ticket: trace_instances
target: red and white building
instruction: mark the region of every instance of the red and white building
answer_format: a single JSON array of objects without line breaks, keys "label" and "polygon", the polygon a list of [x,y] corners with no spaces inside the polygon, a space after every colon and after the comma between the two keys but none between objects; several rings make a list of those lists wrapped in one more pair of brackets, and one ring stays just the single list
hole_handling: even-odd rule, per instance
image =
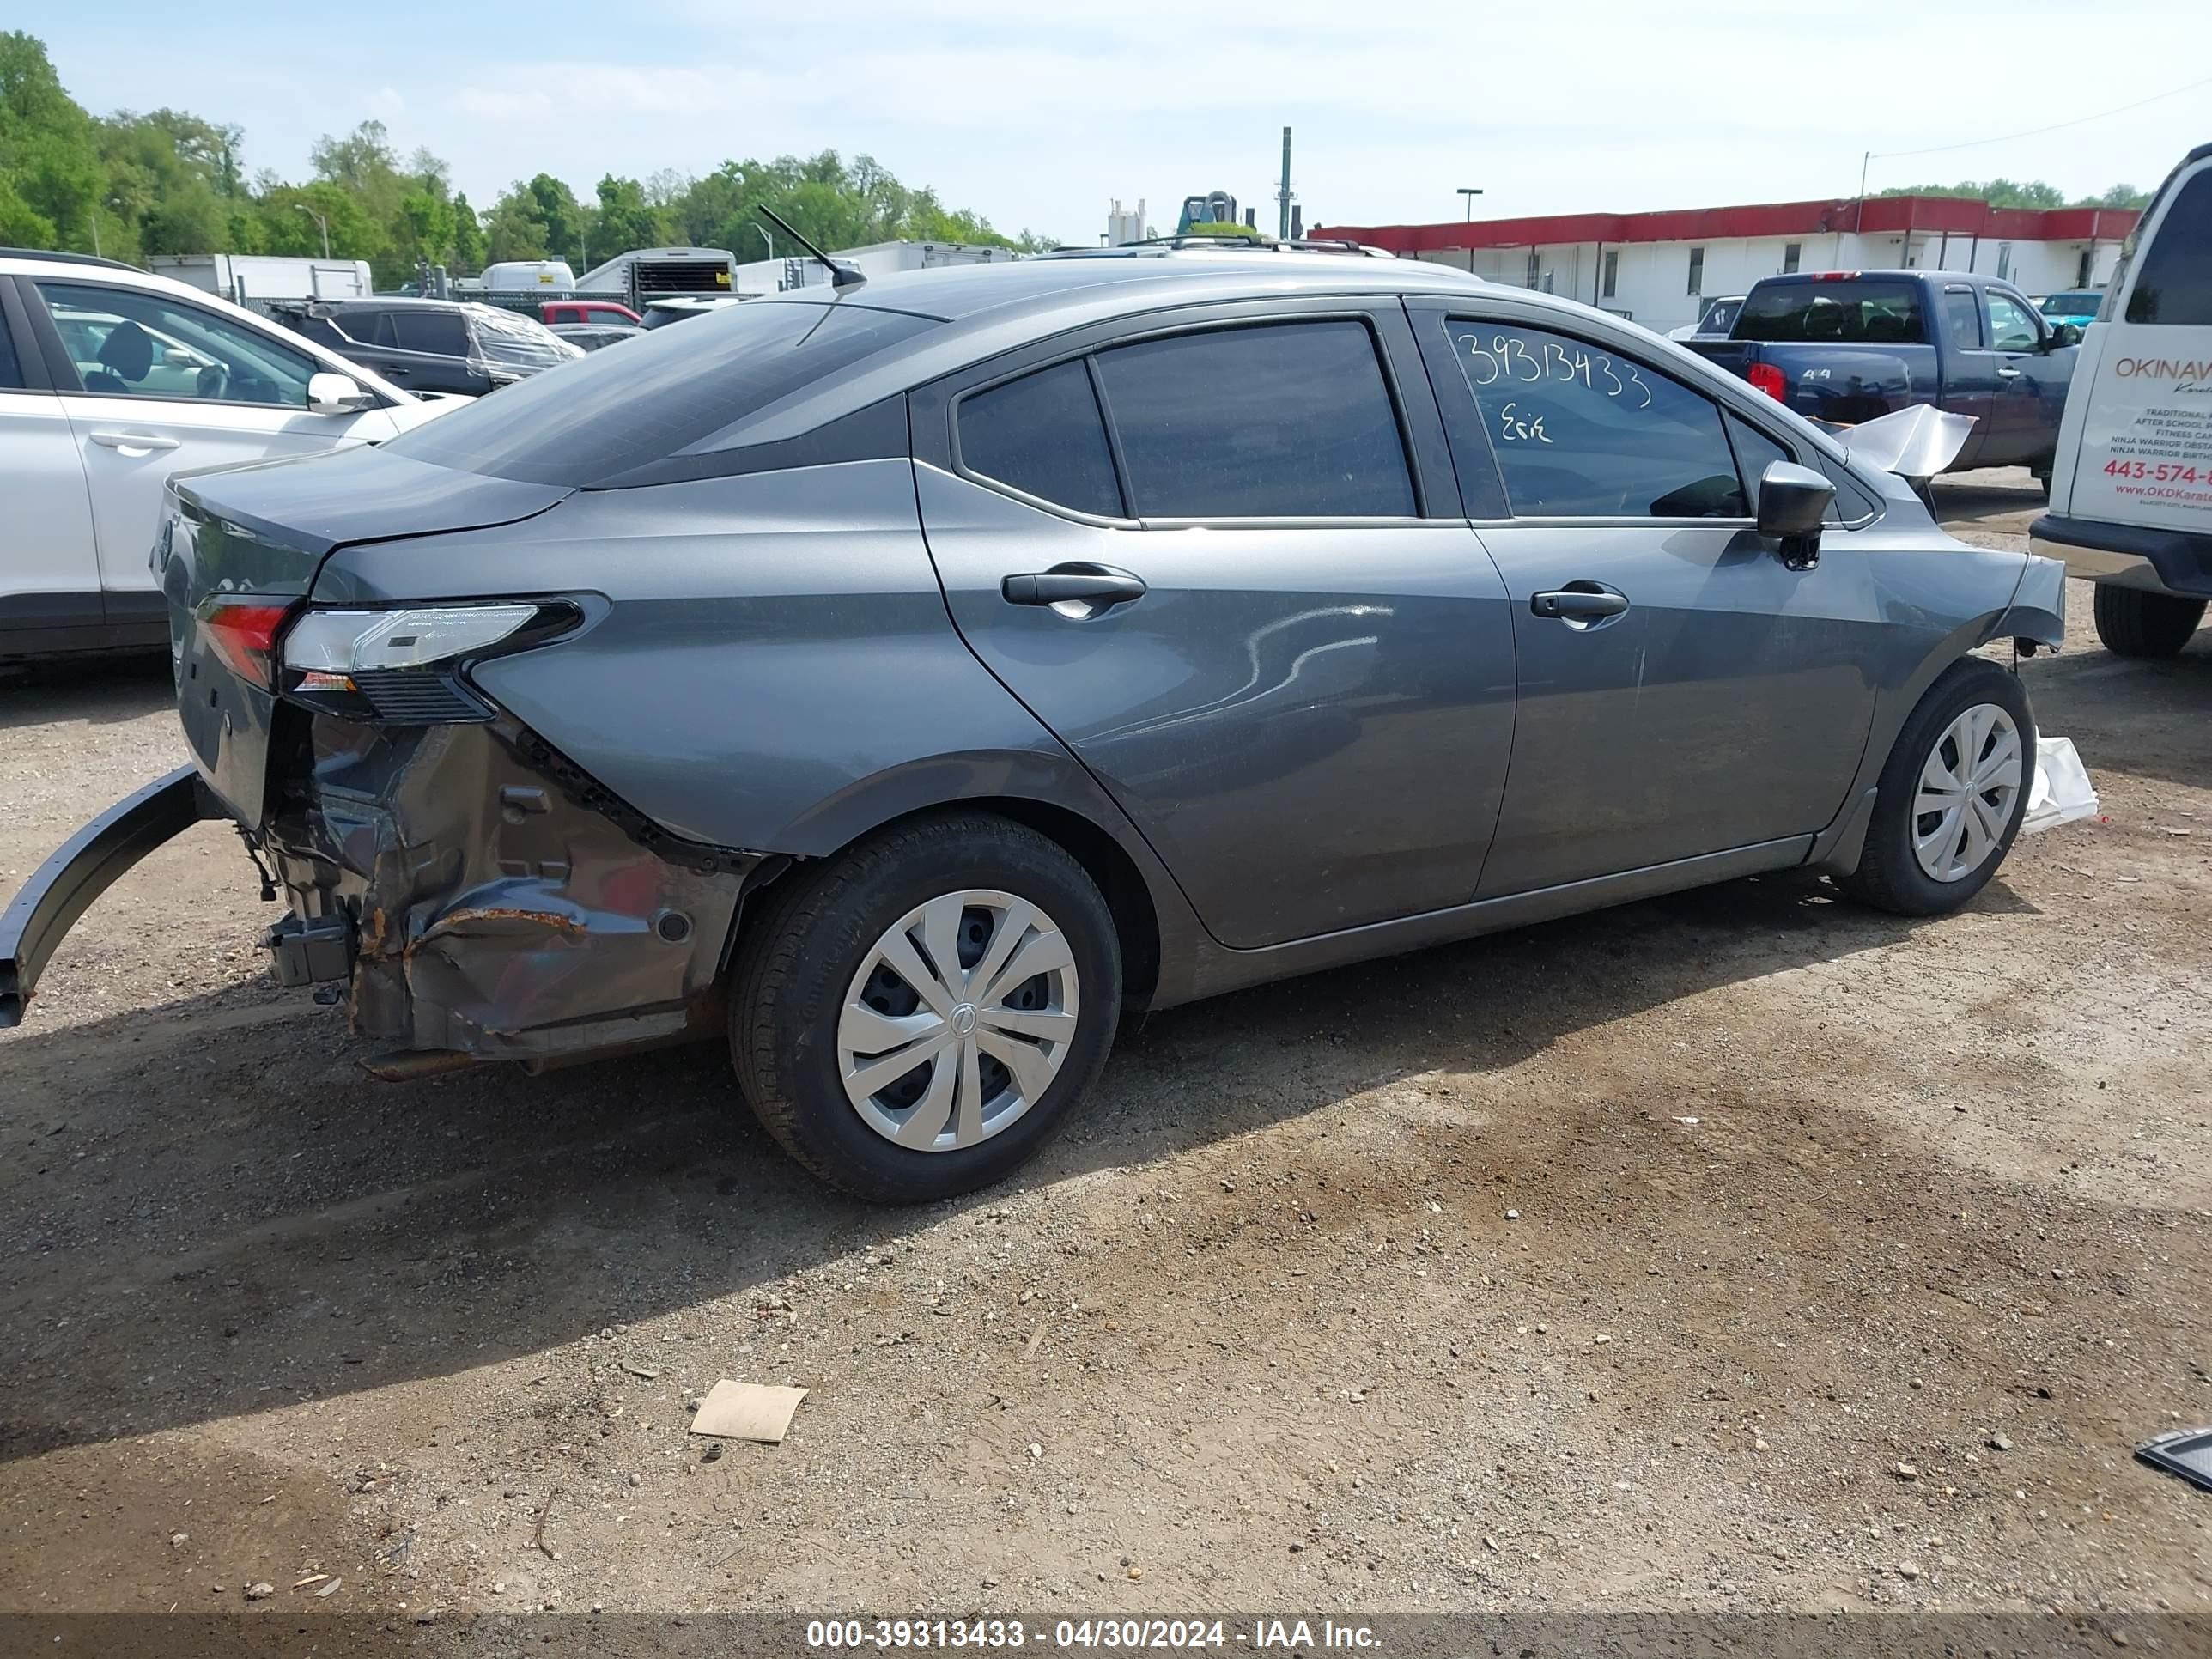
[{"label": "red and white building", "polygon": [[1906,195],[1627,214],[1591,213],[1414,225],[1315,227],[1310,236],[1352,238],[1398,253],[1462,267],[1490,280],[1554,292],[1596,305],[1662,331],[1697,319],[1707,298],[1741,294],[1761,276],[1795,270],[1917,268],[1978,271],[2009,281],[2030,295],[2103,284],[2112,273],[2122,241],[2139,216],[2131,209],[2000,210],[1978,199]]}]

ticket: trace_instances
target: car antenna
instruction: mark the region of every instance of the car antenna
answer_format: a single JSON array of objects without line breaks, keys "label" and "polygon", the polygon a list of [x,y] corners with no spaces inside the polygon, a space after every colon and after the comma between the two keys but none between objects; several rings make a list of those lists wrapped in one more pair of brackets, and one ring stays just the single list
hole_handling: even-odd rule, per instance
[{"label": "car antenna", "polygon": [[798,231],[787,221],[764,204],[756,204],[757,210],[799,243],[831,273],[833,289],[843,289],[865,284],[866,275],[855,265],[834,260]]}]

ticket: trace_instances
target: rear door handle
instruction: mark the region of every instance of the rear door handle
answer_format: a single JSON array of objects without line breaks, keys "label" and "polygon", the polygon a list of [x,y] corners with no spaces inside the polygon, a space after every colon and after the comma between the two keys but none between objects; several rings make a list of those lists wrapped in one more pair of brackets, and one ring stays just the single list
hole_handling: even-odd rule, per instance
[{"label": "rear door handle", "polygon": [[1085,563],[1060,564],[1047,572],[1010,574],[1001,580],[1001,596],[1010,604],[1047,606],[1066,602],[1086,603],[1103,608],[1142,598],[1148,590],[1146,583],[1133,574],[1109,567]]},{"label": "rear door handle", "polygon": [[129,453],[143,453],[178,449],[181,441],[174,437],[155,434],[106,431],[94,431],[88,434],[94,443]]},{"label": "rear door handle", "polygon": [[1621,615],[1630,608],[1630,600],[1620,593],[1598,589],[1571,589],[1561,591],[1540,592],[1532,595],[1529,607],[1534,615],[1543,617],[1583,621],[1595,620]]},{"label": "rear door handle", "polygon": [[2022,371],[2016,367],[2001,366],[1996,371],[1999,378],[2008,379],[2019,378]]}]

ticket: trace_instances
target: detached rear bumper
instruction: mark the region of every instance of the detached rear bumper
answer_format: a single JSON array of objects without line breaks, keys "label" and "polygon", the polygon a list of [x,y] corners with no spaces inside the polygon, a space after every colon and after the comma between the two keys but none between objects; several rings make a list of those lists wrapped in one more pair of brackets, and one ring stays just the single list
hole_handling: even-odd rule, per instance
[{"label": "detached rear bumper", "polygon": [[198,821],[228,816],[204,787],[195,769],[188,765],[141,789],[85,824],[26,882],[0,918],[0,1029],[18,1025],[44,967],[76,920],[100,894],[143,859]]}]

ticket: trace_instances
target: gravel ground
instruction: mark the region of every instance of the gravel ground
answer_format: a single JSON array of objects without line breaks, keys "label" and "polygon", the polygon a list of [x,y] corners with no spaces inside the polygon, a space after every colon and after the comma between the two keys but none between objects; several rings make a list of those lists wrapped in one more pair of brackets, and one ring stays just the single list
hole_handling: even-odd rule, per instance
[{"label": "gravel ground", "polygon": [[[252,941],[267,918],[233,838],[205,824],[145,863],[92,910],[51,969],[27,1025],[0,1038],[0,1337],[15,1357],[0,1416],[0,1611],[880,1610],[2005,1609],[2137,1613],[2212,1607],[2212,1498],[2130,1461],[2148,1434],[2212,1419],[2212,1109],[2203,1082],[2212,951],[2212,632],[2172,664],[2124,664],[2096,647],[2078,585],[2068,652],[2024,668],[2043,727],[2077,740],[2106,816],[2027,842],[1965,914],[1922,924],[1857,911],[1801,878],[1741,883],[1176,1010],[1128,1029],[1080,1123],[1014,1183],[951,1206],[886,1213],[829,1198],[777,1156],[736,1100],[720,1053],[696,1049],[531,1078],[499,1070],[394,1085],[365,1079],[339,1012],[270,986]],[[159,661],[52,672],[0,694],[8,742],[0,890],[9,890],[81,820],[182,757]],[[809,1387],[787,1443],[703,1453],[685,1402],[721,1376]],[[1960,533],[2014,546],[2033,505],[2014,472],[1938,487]]]}]

